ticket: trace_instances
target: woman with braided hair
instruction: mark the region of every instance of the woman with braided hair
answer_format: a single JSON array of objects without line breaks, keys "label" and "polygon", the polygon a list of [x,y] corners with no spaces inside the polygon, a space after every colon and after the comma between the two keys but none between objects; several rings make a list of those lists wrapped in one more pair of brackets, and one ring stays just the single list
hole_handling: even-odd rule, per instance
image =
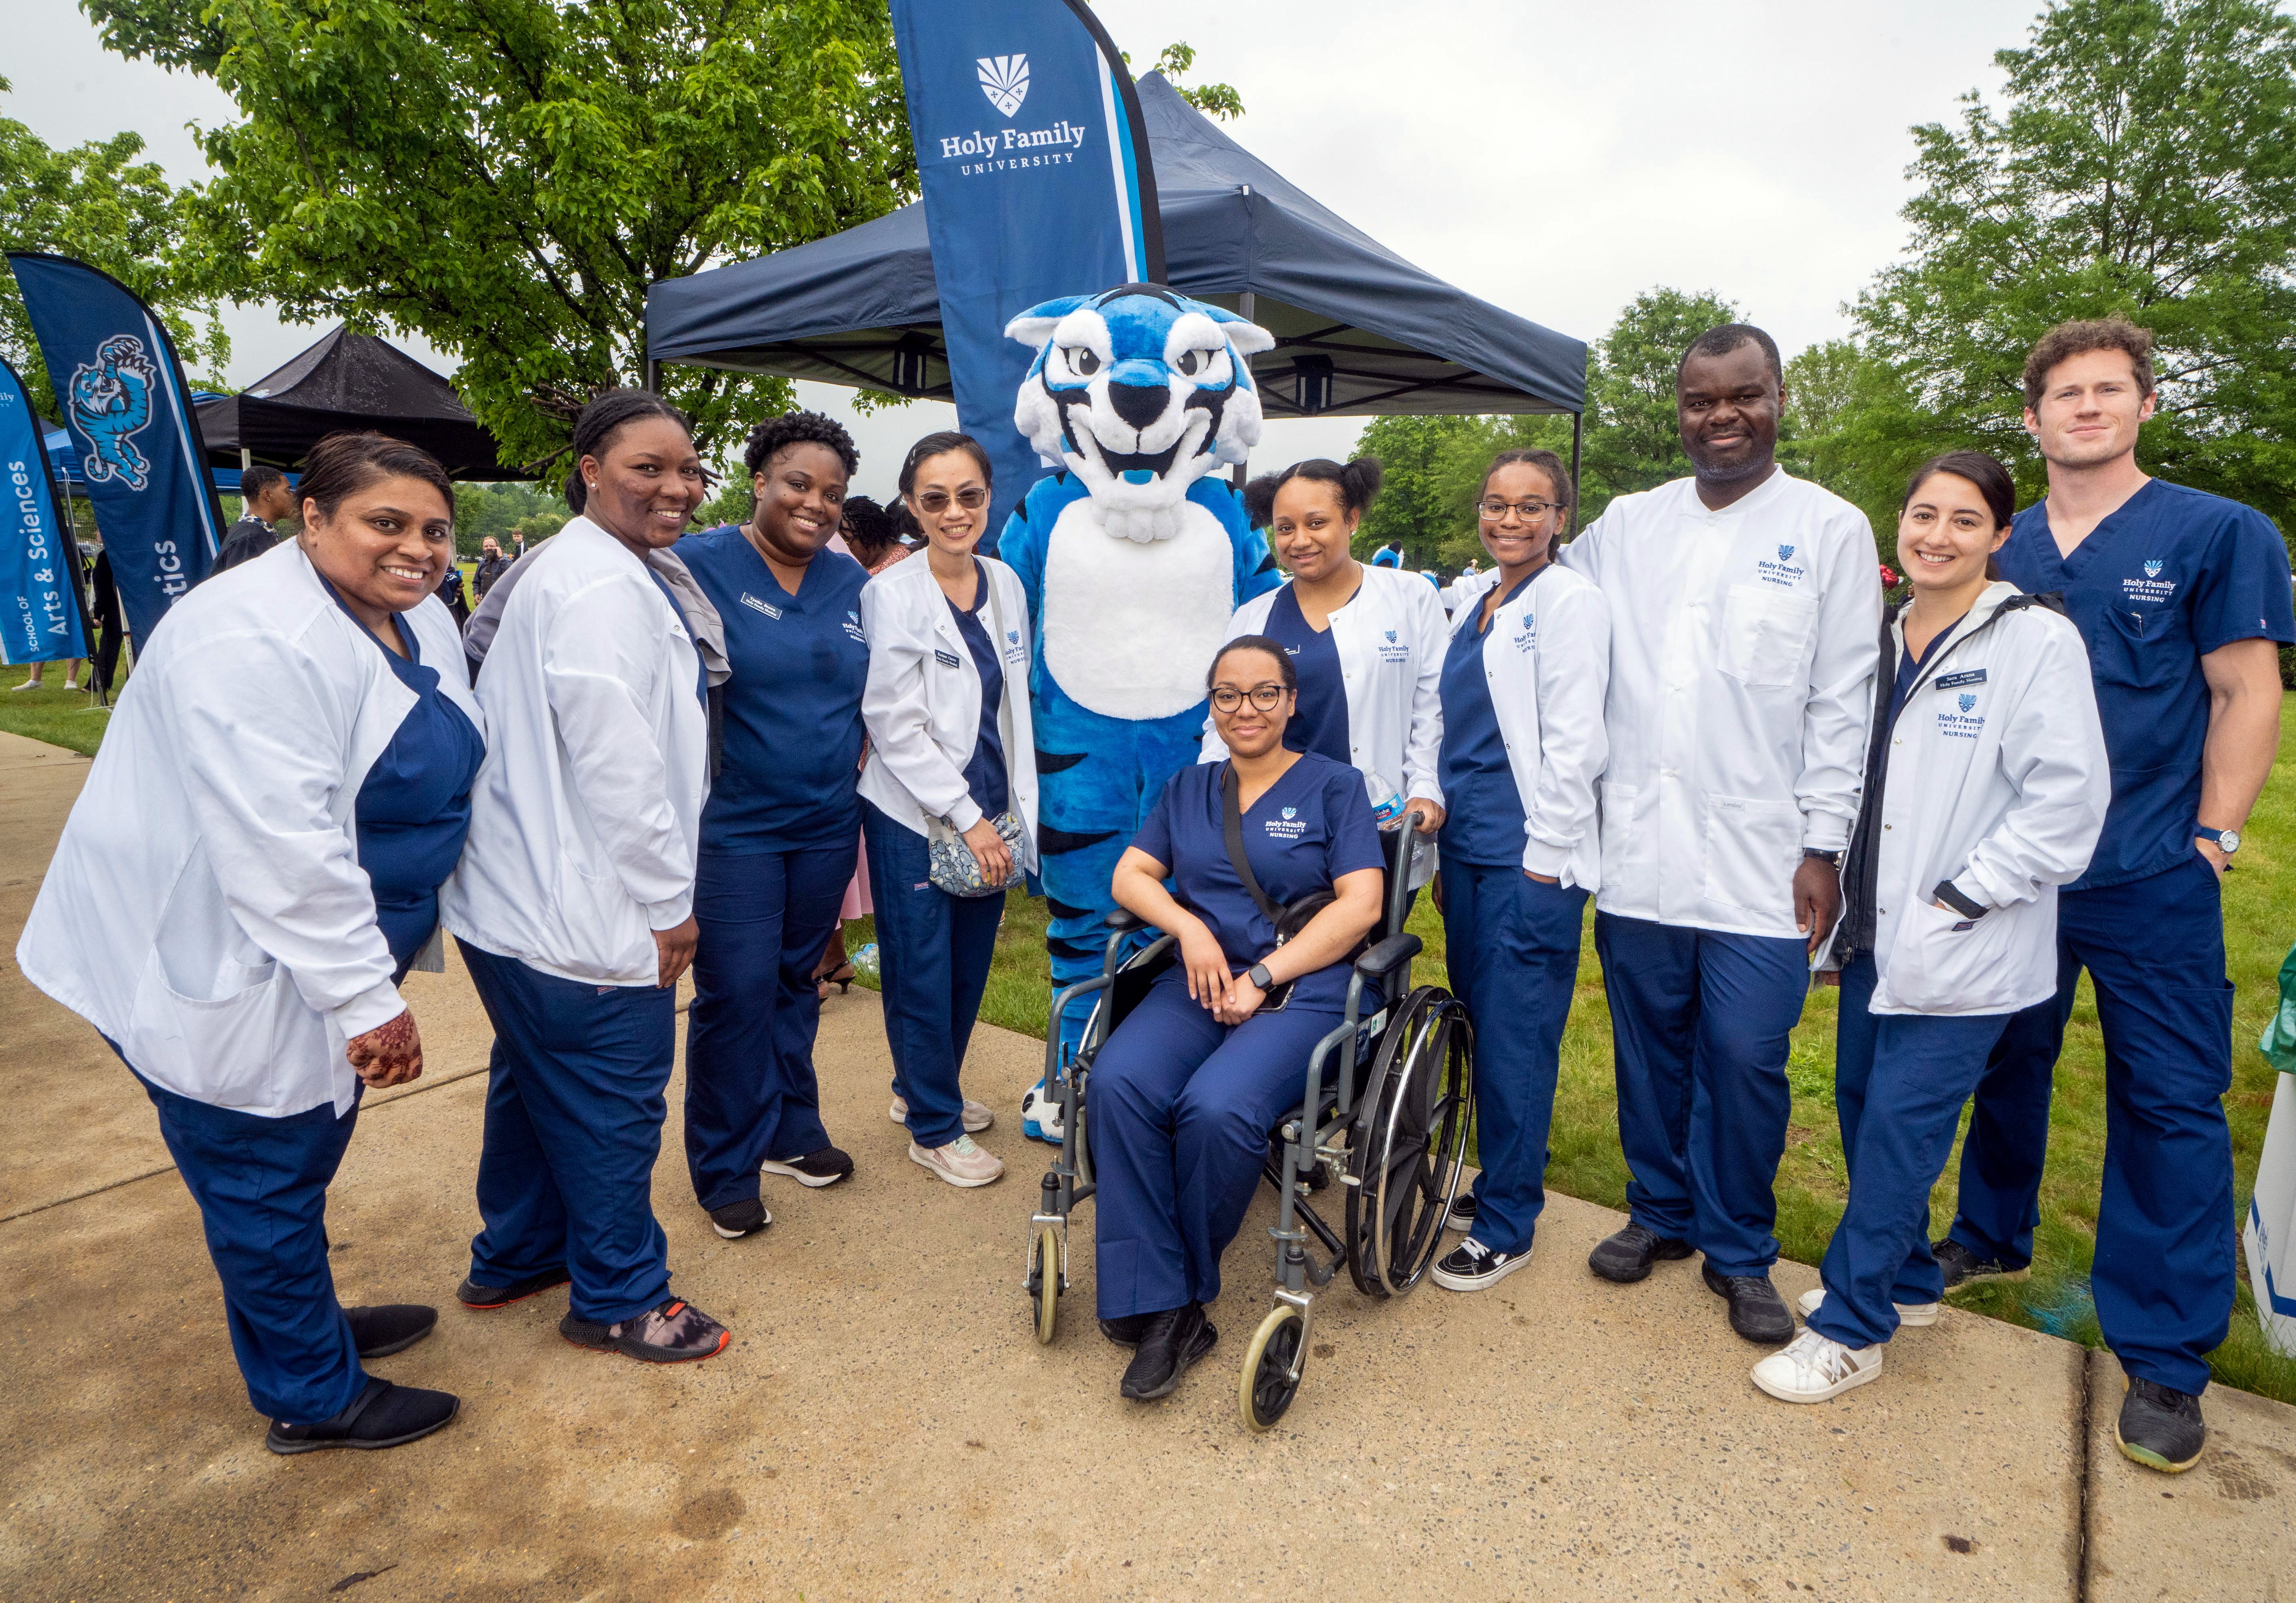
[{"label": "woman with braided hair", "polygon": [[824,1188],[852,1173],[852,1158],[832,1144],[821,1119],[813,1052],[821,1007],[815,975],[856,868],[862,815],[857,793],[863,739],[861,705],[870,658],[858,608],[868,570],[833,547],[858,454],[842,424],[816,413],[798,410],[753,428],[744,455],[756,497],[752,519],[688,536],[677,554],[723,619],[730,677],[712,693],[723,739],[711,794],[701,818],[694,908],[701,928],[689,1021],[685,1139],[695,1196],[723,1238],[753,1236],[771,1221],[759,1196],[761,1171]]}]

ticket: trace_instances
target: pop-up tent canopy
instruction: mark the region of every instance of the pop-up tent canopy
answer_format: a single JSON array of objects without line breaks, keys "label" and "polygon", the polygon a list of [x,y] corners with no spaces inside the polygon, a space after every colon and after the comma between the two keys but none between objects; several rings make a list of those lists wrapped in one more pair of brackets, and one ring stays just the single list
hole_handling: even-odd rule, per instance
[{"label": "pop-up tent canopy", "polygon": [[[1152,71],[1137,83],[1153,162],[1170,285],[1185,293],[1242,312],[1276,335],[1276,348],[1251,360],[1267,416],[1582,412],[1587,346],[1477,299],[1413,266],[1312,199],[1236,144]],[[914,398],[952,398],[922,201],[830,237],[652,287],[647,299],[648,358],[880,389]]]},{"label": "pop-up tent canopy", "polygon": [[419,446],[439,459],[452,478],[465,481],[508,481],[528,476],[518,468],[500,465],[495,440],[462,404],[447,381],[386,341],[339,325],[284,366],[237,395],[195,402],[193,407],[210,465],[234,469],[251,462],[295,468],[317,440],[336,431],[376,430]]}]

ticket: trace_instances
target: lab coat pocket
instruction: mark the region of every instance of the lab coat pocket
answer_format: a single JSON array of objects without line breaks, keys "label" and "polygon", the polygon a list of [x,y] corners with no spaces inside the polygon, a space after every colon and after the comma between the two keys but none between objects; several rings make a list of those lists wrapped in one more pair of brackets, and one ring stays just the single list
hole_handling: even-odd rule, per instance
[{"label": "lab coat pocket", "polygon": [[1816,598],[1759,584],[1740,584],[1730,587],[1725,602],[1720,644],[1720,666],[1725,673],[1750,686],[1774,687],[1798,685],[1805,679],[1818,609]]},{"label": "lab coat pocket", "polygon": [[1898,921],[1884,976],[1887,1001],[1915,1013],[1947,1015],[1977,1015],[2013,1011],[2016,1006],[2014,966],[2008,961],[2017,921],[2012,909],[1997,909],[1975,920],[1925,900],[1906,910]]},{"label": "lab coat pocket", "polygon": [[[558,875],[557,900],[561,929],[573,938],[571,949],[586,952],[631,952],[644,923],[643,915],[618,875],[610,870],[603,875],[591,873],[570,852],[562,853]],[[620,970],[611,964],[586,977],[611,981]],[[578,966],[569,966],[567,973],[580,972]]]},{"label": "lab coat pocket", "polygon": [[1773,924],[1791,927],[1793,919],[1792,881],[1800,856],[1801,818],[1796,804],[1708,793],[1706,802],[1705,848],[1707,900],[1759,915]]},{"label": "lab coat pocket", "polygon": [[305,1008],[290,976],[275,961],[255,966],[229,965],[245,982],[212,999],[186,995],[171,985],[160,953],[155,950],[147,959],[135,991],[122,1049],[130,1065],[149,1080],[196,1100],[224,1107],[264,1109],[274,1102],[275,1062],[283,1010]]},{"label": "lab coat pocket", "polygon": [[1600,810],[1599,828],[1600,854],[1606,878],[1617,875],[1625,867],[1636,841],[1635,810],[1638,803],[1638,787],[1603,781],[1598,786]]}]

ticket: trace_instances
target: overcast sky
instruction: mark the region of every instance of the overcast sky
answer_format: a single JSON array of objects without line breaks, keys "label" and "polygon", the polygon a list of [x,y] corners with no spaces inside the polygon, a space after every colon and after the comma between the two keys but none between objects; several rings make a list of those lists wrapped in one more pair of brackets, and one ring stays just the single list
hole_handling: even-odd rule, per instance
[{"label": "overcast sky", "polygon": [[[1197,46],[1197,80],[1234,84],[1248,110],[1227,131],[1258,157],[1402,255],[1498,306],[1584,340],[1598,338],[1633,294],[1656,284],[1718,292],[1772,332],[1787,353],[1845,331],[1841,305],[1901,247],[1912,124],[1951,119],[1963,92],[1999,88],[1992,52],[2022,43],[2038,0],[1923,0],[1920,4],[1745,0],[1726,8],[1658,0],[1099,0],[1099,14],[1142,70],[1173,39]],[[30,0],[9,25],[11,91],[0,107],[60,146],[134,127],[178,182],[205,172],[186,124],[229,121],[233,107],[209,81],[111,57],[70,0]],[[858,487],[878,493],[910,439],[953,422],[952,409],[921,402],[853,422],[865,459]],[[319,329],[283,326],[266,308],[233,310],[231,383],[246,386],[308,343]],[[1357,419],[1271,423],[1256,457],[1272,463],[1346,450]],[[844,414],[841,390],[801,384],[803,402]],[[406,348],[448,372],[453,359],[406,338]]]}]

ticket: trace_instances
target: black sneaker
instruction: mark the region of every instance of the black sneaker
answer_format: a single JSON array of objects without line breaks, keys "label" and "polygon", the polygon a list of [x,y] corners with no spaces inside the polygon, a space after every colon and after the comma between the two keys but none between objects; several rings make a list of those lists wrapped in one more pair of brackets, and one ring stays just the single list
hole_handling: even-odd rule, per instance
[{"label": "black sneaker", "polygon": [[1119,1390],[1125,1398],[1138,1401],[1156,1400],[1175,1391],[1185,1369],[1210,1352],[1217,1340],[1217,1330],[1205,1317],[1201,1303],[1192,1302],[1183,1307],[1152,1314],[1144,1330],[1135,1357],[1123,1376]]},{"label": "black sneaker", "polygon": [[560,1285],[567,1284],[571,1277],[563,1267],[547,1270],[498,1287],[483,1285],[467,1277],[456,1292],[457,1300],[466,1307],[475,1311],[488,1311],[499,1308]]},{"label": "black sneaker", "polygon": [[1487,1288],[1531,1261],[1529,1251],[1516,1254],[1493,1253],[1471,1236],[1440,1260],[1433,1269],[1435,1283],[1453,1291],[1472,1292]]},{"label": "black sneaker", "polygon": [[1793,1316],[1766,1273],[1759,1276],[1722,1276],[1709,1264],[1701,1266],[1702,1278],[1709,1289],[1727,1300],[1729,1324],[1737,1334],[1751,1341],[1769,1344],[1784,1344],[1795,1335]]},{"label": "black sneaker", "polygon": [[2116,1437],[2120,1451],[2128,1459],[2154,1469],[2176,1475],[2190,1468],[2202,1456],[2207,1433],[2198,1397],[2140,1378],[2131,1380],[2116,1423]]},{"label": "black sneaker", "polygon": [[1099,1319],[1099,1326],[1103,1336],[1113,1344],[1128,1348],[1136,1348],[1151,1322],[1159,1316],[1153,1313],[1141,1312],[1111,1319]]},{"label": "black sneaker", "polygon": [[435,1328],[439,1318],[435,1308],[417,1305],[382,1305],[344,1309],[343,1313],[351,1329],[359,1359],[369,1360],[389,1356],[407,1349],[429,1335]]},{"label": "black sneaker", "polygon": [[1472,1190],[1464,1191],[1454,1199],[1447,1215],[1446,1223],[1447,1228],[1462,1230],[1472,1230],[1477,1218],[1478,1207],[1477,1200]]},{"label": "black sneaker", "polygon": [[1623,1285],[1646,1278],[1657,1261],[1687,1259],[1693,1250],[1688,1241],[1660,1237],[1639,1224],[1631,1222],[1597,1245],[1588,1257],[1589,1269],[1603,1278]]},{"label": "black sneaker", "polygon": [[668,1363],[703,1360],[718,1354],[731,1342],[731,1331],[682,1300],[672,1298],[634,1319],[606,1324],[585,1320],[569,1312],[561,1322],[561,1335],[576,1344],[599,1351],[616,1352],[646,1362]]},{"label": "black sneaker", "polygon": [[762,1172],[792,1178],[806,1187],[816,1188],[832,1185],[850,1176],[855,1167],[853,1159],[843,1150],[830,1147],[798,1158],[766,1161],[761,1166]]},{"label": "black sneaker", "polygon": [[1967,1285],[1994,1280],[2023,1282],[2030,1277],[2030,1267],[2011,1268],[1999,1261],[1982,1259],[1959,1241],[1949,1237],[1931,1244],[1931,1251],[1942,1271],[1944,1287],[1948,1290]]},{"label": "black sneaker", "polygon": [[740,1239],[764,1230],[771,1222],[771,1215],[758,1198],[740,1200],[709,1211],[709,1216],[716,1234],[728,1240]]},{"label": "black sneaker", "polygon": [[449,1423],[459,1412],[459,1399],[448,1393],[401,1386],[372,1377],[354,1403],[329,1420],[301,1425],[274,1419],[265,1443],[274,1453],[288,1455],[328,1449],[380,1450],[398,1446],[430,1434]]}]

